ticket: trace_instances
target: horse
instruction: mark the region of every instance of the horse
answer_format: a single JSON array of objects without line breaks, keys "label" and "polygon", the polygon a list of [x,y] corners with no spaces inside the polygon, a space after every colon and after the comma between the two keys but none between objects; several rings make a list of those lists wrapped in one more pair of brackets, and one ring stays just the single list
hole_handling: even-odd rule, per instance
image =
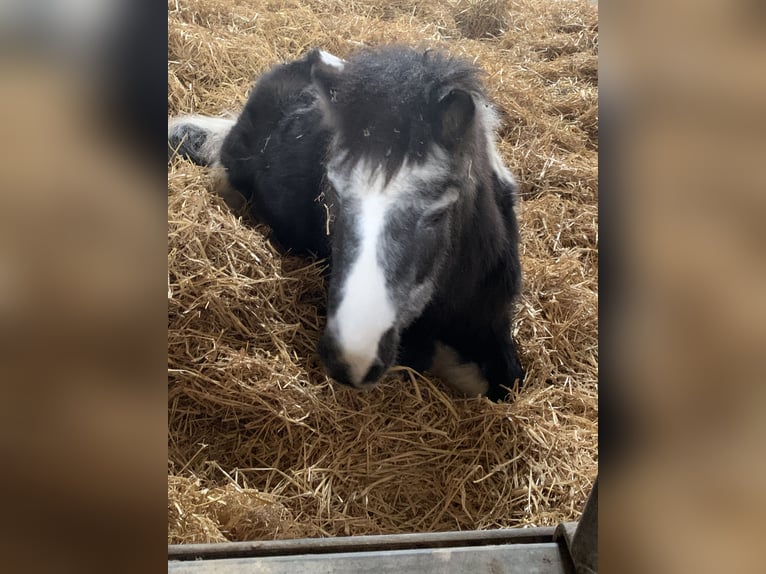
[{"label": "horse", "polygon": [[495,143],[500,116],[486,94],[478,66],[436,51],[394,45],[360,51],[345,60],[315,47],[296,60],[276,65],[258,78],[240,115],[229,118],[182,116],[169,121],[168,148],[200,165],[223,166],[228,182],[248,200],[256,217],[268,224],[277,243],[290,251],[330,259],[326,324],[316,347],[326,374],[339,383],[361,389],[373,387],[395,363],[433,374],[467,396],[483,395],[495,401],[505,400],[509,388],[523,383],[525,376],[512,335],[513,305],[521,287],[515,179],[501,159]]}]

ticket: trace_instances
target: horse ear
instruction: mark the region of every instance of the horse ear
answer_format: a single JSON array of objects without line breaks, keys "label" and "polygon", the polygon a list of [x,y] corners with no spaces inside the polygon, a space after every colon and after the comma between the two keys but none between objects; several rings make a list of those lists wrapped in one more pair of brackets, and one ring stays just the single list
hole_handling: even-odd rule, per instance
[{"label": "horse ear", "polygon": [[342,76],[345,63],[337,57],[317,49],[312,64],[311,73],[312,81],[317,88],[320,101],[326,117],[331,116],[332,114],[333,105],[336,101],[336,90]]},{"label": "horse ear", "polygon": [[437,127],[438,135],[448,149],[452,149],[461,142],[472,121],[475,114],[475,103],[469,92],[458,88],[447,89],[438,100]]}]

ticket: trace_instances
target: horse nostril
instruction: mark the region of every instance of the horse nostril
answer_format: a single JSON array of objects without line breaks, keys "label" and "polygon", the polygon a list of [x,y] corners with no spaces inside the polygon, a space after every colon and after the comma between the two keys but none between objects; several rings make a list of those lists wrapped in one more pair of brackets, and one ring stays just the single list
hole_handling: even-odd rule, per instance
[{"label": "horse nostril", "polygon": [[326,373],[338,383],[349,386],[354,386],[351,381],[348,370],[346,365],[340,356],[337,346],[334,340],[326,330],[320,339],[317,346],[317,350]]},{"label": "horse nostril", "polygon": [[386,371],[386,366],[379,360],[381,359],[376,359],[368,371],[364,378],[363,382],[368,384],[376,382]]}]

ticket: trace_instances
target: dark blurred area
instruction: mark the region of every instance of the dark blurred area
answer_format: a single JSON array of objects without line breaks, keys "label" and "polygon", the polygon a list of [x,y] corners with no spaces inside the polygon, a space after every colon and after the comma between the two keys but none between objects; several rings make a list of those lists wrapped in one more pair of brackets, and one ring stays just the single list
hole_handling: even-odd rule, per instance
[{"label": "dark blurred area", "polygon": [[165,567],[166,513],[166,216],[161,149],[165,110],[166,27],[164,15],[154,3],[88,0],[6,0],[0,3],[0,388],[0,457],[3,469],[0,479],[6,502],[0,535],[4,572],[141,572]]},{"label": "dark blurred area", "polygon": [[116,138],[132,145],[133,152],[144,155],[149,162],[153,162],[159,145],[156,136],[166,116],[166,106],[157,100],[158,90],[164,90],[166,75],[166,47],[167,30],[164,8],[149,0],[4,0],[0,5],[0,46],[4,60],[21,64],[31,59],[68,78],[68,82],[82,90],[78,96],[87,100],[90,117],[107,123]]},{"label": "dark blurred area", "polygon": [[602,150],[601,258],[607,292],[601,336],[600,400],[602,407],[600,442],[601,572],[764,572],[766,564],[759,542],[766,516],[766,407],[766,257],[766,169],[766,11],[762,2],[735,0],[602,3],[600,17],[600,95]]}]

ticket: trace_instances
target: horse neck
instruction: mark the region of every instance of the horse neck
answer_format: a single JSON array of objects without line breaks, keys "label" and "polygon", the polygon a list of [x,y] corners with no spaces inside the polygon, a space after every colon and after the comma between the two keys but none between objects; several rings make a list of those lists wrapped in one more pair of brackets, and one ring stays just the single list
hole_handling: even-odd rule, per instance
[{"label": "horse neck", "polygon": [[451,242],[442,280],[438,283],[443,287],[437,295],[456,303],[461,301],[468,306],[475,297],[481,297],[480,288],[491,270],[501,263],[506,240],[501,214],[491,186],[488,182],[478,181],[473,194],[467,194],[464,204],[459,206],[456,214]]}]

